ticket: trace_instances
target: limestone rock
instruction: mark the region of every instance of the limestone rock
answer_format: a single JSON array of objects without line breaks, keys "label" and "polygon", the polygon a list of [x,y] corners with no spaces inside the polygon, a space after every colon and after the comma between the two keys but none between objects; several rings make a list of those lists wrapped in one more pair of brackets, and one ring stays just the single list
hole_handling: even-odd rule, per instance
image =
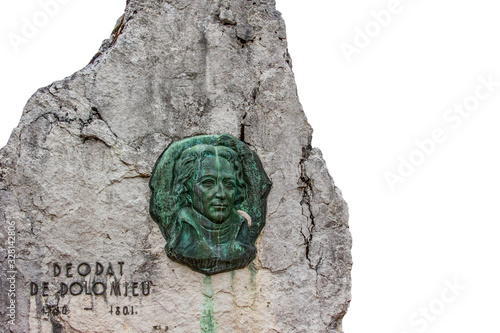
[{"label": "limestone rock", "polygon": [[[69,77],[37,91],[28,102],[18,126],[0,154],[1,243],[8,244],[9,224],[15,225],[16,274],[16,326],[4,321],[0,324],[1,331],[24,332],[164,332],[222,332],[341,332],[341,322],[350,301],[351,240],[347,222],[347,207],[329,175],[319,150],[310,146],[312,132],[299,102],[288,53],[284,23],[272,0],[234,0],[216,1],[194,0],[128,0],[124,16],[88,66]],[[149,189],[147,184],[156,159],[172,141],[195,135],[228,133],[246,142],[260,157],[273,185],[268,202],[267,224],[257,242],[258,257],[248,268],[206,277],[168,259],[163,248],[165,242],[158,227],[148,214]],[[9,246],[3,244],[1,252],[3,290],[7,287]],[[0,299],[3,318],[8,312],[9,296],[3,291]],[[36,295],[30,295],[35,283],[38,288]]]}]

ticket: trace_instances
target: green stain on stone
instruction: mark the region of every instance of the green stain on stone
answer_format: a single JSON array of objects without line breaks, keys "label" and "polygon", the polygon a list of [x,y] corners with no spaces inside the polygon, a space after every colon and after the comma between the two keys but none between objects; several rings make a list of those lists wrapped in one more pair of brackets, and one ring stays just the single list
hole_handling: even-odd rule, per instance
[{"label": "green stain on stone", "polygon": [[258,269],[255,267],[254,263],[251,263],[248,267],[248,269],[250,273],[250,284],[251,288],[255,291],[257,286],[256,285],[256,277],[258,273]]},{"label": "green stain on stone", "polygon": [[234,288],[235,278],[236,272],[231,270],[230,275],[231,290],[233,293],[234,295]]},{"label": "green stain on stone", "polygon": [[205,299],[203,305],[203,311],[202,318],[200,323],[201,333],[217,333],[217,324],[215,316],[214,296],[213,291],[212,280],[211,276],[206,276],[204,279],[204,293]]}]

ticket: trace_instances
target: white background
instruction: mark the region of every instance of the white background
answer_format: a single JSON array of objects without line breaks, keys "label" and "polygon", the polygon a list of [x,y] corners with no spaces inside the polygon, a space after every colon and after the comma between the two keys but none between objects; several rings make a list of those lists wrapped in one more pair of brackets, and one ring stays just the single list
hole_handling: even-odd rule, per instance
[{"label": "white background", "polygon": [[[500,86],[491,88],[492,92],[474,107],[476,88],[484,97],[489,90],[481,86],[480,76],[500,82],[500,7],[493,0],[400,0],[399,6],[392,7],[389,0],[348,0],[338,1],[316,0],[278,0],[277,6],[287,22],[289,46],[301,100],[309,120],[315,130],[313,144],[322,149],[331,174],[350,205],[350,224],[353,237],[353,301],[343,324],[346,333],[483,332],[500,332],[498,323],[500,291],[498,206],[500,181],[500,135],[499,126]],[[22,36],[22,26],[43,10],[37,0],[3,2],[0,15],[1,43],[0,61],[1,81],[0,146],[5,145],[12,129],[18,123],[24,104],[35,91],[84,67],[98,50],[102,40],[108,37],[125,5],[125,0],[68,0],[47,23],[15,50],[7,34]],[[455,104],[463,104],[465,99],[476,109],[464,118],[443,119]],[[447,140],[427,146],[427,155],[423,156],[415,142],[429,140],[436,129],[441,129]],[[370,13],[389,8],[397,8],[381,28]],[[401,177],[392,189],[386,179],[387,171]],[[358,52],[347,58],[340,47],[349,44]],[[401,168],[401,159],[415,161],[414,170]],[[361,38],[359,31],[369,27],[370,37]]]}]

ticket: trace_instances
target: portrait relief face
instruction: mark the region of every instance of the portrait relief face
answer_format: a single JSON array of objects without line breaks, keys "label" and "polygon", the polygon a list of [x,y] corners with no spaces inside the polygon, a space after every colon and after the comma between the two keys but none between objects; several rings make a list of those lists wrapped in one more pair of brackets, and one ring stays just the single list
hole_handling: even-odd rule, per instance
[{"label": "portrait relief face", "polygon": [[150,211],[151,216],[158,224],[166,241],[165,252],[170,259],[206,275],[216,274],[246,267],[255,259],[257,251],[255,243],[265,224],[267,198],[272,184],[264,170],[257,154],[245,143],[230,135],[204,135],[187,138],[171,143],[159,158],[153,170],[149,185],[151,190]]},{"label": "portrait relief face", "polygon": [[237,194],[237,185],[235,171],[233,165],[229,161],[222,157],[217,156],[206,156],[198,163],[196,175],[191,190],[191,196],[194,209],[216,224],[221,224],[229,218],[234,208],[234,205]]}]

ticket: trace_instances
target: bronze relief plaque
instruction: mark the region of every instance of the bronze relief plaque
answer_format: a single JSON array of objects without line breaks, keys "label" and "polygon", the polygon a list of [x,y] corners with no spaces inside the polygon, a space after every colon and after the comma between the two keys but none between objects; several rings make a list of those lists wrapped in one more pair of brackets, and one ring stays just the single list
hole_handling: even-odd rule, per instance
[{"label": "bronze relief plaque", "polygon": [[150,211],[151,216],[158,224],[167,243],[165,247],[167,256],[174,261],[188,266],[195,271],[209,275],[246,267],[255,258],[257,250],[254,244],[265,224],[267,203],[267,197],[272,185],[262,166],[260,159],[245,143],[228,134],[196,136],[172,143],[162,154],[155,165],[149,184],[151,190]]}]

